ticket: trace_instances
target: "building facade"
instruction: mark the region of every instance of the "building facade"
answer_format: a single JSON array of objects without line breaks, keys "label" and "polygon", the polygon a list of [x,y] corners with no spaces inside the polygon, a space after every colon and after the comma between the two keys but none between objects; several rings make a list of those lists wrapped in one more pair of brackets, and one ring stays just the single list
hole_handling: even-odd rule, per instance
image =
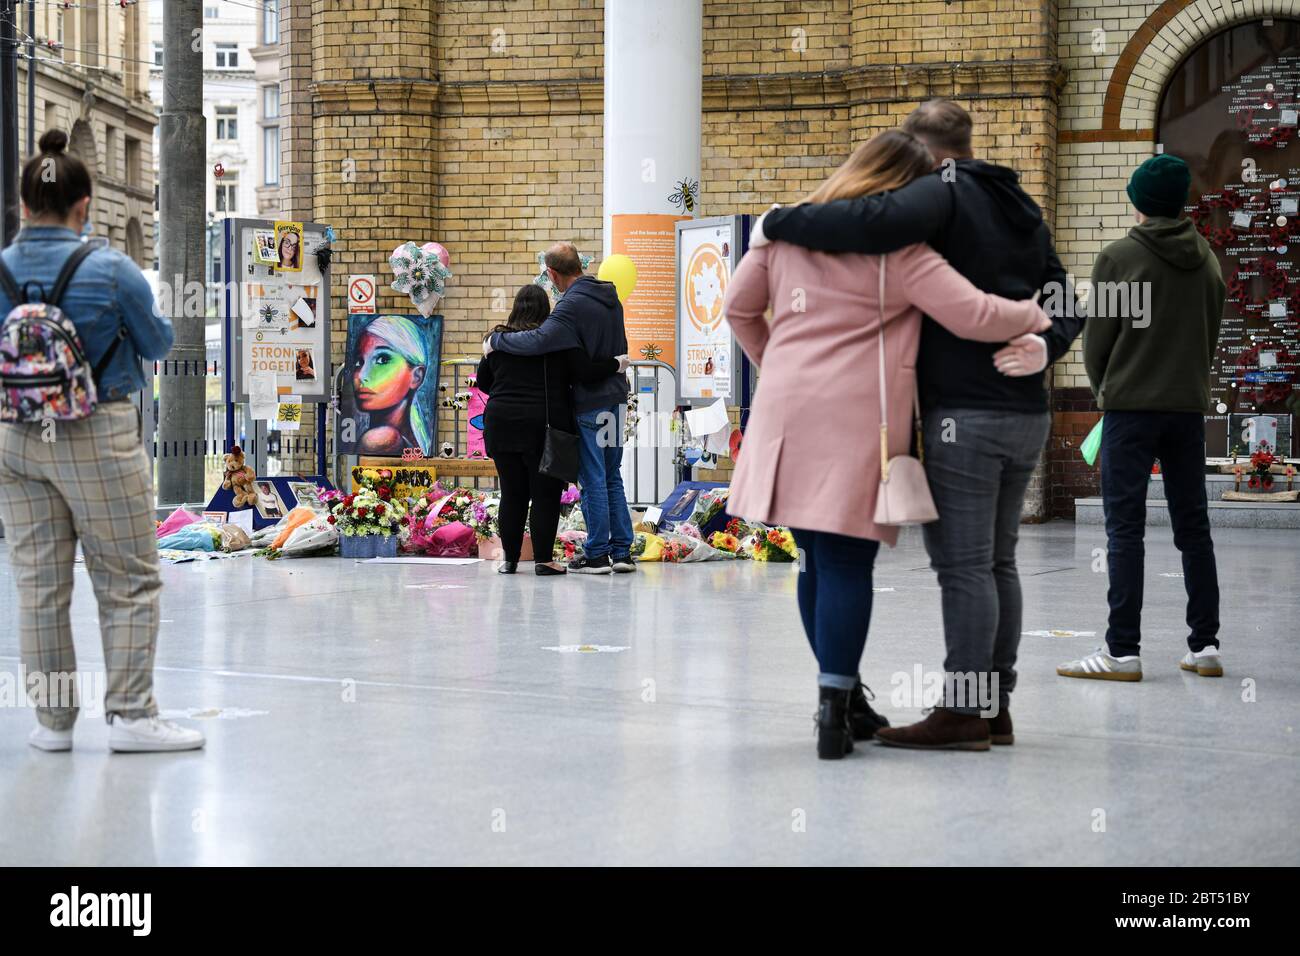
[{"label": "building facade", "polygon": [[[279,205],[278,77],[279,69],[278,12],[274,1],[259,5],[216,2],[203,5],[203,110],[207,128],[207,180],[205,184],[210,236],[209,275],[214,282],[220,269],[219,221],[229,216],[254,217],[273,214]],[[151,33],[149,83],[156,108],[161,109],[163,101],[163,4],[151,3],[148,8]],[[272,140],[265,135],[267,128],[277,130]]]},{"label": "building facade", "polygon": [[[1123,186],[1132,167],[1159,149],[1157,110],[1173,72],[1190,51],[1234,24],[1263,24],[1297,11],[1294,0],[1150,0],[1118,6],[1098,0],[767,0],[703,0],[702,169],[697,216],[752,212],[803,197],[864,138],[895,125],[921,100],[950,96],[972,112],[979,156],[1015,168],[1054,229],[1061,260],[1078,276],[1087,277],[1096,253],[1132,224]],[[448,320],[444,355],[473,354],[503,296],[536,273],[535,254],[553,239],[568,238],[598,257],[602,246],[603,3],[599,0],[488,3],[481,0],[287,0],[282,4],[284,201],[290,215],[334,224],[338,236],[334,274],[335,316],[345,317],[343,284],[349,272],[384,273],[389,252],[403,240],[437,240],[450,250],[455,278],[442,310]],[[1097,417],[1077,349],[1053,372],[1053,438],[1026,505],[1030,519],[1071,514],[1073,497],[1093,491],[1096,477],[1078,464],[1077,444]],[[380,308],[401,309],[404,303],[381,282]],[[335,362],[341,361],[345,330],[340,317],[333,334]]]},{"label": "building facade", "polygon": [[[18,64],[18,96],[20,151],[25,154],[28,122],[27,71],[35,66],[36,91],[33,127],[36,141],[46,130],[61,129],[69,134],[69,151],[79,156],[93,172],[94,188],[90,223],[92,234],[107,238],[112,246],[129,254],[143,269],[154,266],[155,168],[152,144],[155,137],[156,116],[147,85],[148,23],[141,5],[80,4],[63,10],[56,3],[39,3],[35,10],[35,60],[28,59],[30,47],[23,46]],[[20,5],[19,41],[29,40],[27,5]]]}]

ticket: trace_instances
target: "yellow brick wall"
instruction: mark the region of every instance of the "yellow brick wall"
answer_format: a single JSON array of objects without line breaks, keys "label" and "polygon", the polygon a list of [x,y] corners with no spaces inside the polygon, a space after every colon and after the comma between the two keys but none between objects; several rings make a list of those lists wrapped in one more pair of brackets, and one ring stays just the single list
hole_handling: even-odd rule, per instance
[{"label": "yellow brick wall", "polygon": [[[700,215],[760,211],[772,202],[792,202],[809,191],[866,136],[897,124],[918,101],[948,95],[971,110],[979,155],[1015,168],[1055,229],[1061,259],[1075,275],[1087,275],[1099,247],[1124,232],[1128,215],[1122,188],[1129,169],[1155,149],[1141,131],[1151,129],[1163,79],[1192,44],[1234,19],[1286,11],[1294,0],[1193,0],[1176,11],[1153,0],[1120,5],[1098,0],[704,0],[703,11],[704,100]],[[362,270],[385,274],[387,253],[402,239],[438,239],[451,250],[455,275],[443,311],[447,319],[446,355],[472,354],[483,331],[501,318],[516,288],[536,274],[535,254],[555,239],[571,239],[595,256],[601,247],[603,1],[595,0],[290,0],[282,5],[286,74],[285,180],[295,213],[341,224],[336,275]],[[1154,40],[1132,60],[1132,75],[1109,123],[1124,134],[1112,138],[1101,118],[1110,79],[1135,33],[1157,9],[1169,14],[1153,28]],[[1063,389],[1083,386],[1076,355],[1056,367],[1055,384]],[[335,282],[336,357],[341,358],[344,300]],[[341,182],[338,164],[354,160],[356,182]],[[381,308],[403,308],[401,297],[384,293]]]}]

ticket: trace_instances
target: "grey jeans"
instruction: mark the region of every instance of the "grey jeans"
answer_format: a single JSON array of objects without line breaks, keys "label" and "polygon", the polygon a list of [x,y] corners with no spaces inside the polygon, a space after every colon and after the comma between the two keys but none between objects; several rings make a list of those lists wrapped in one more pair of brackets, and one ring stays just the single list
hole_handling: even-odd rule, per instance
[{"label": "grey jeans", "polygon": [[923,527],[924,541],[942,590],[942,607],[945,635],[945,705],[961,713],[975,714],[984,709],[968,695],[965,700],[950,698],[951,687],[997,688],[998,707],[1006,708],[1016,681],[1015,665],[1022,624],[1022,599],[1015,554],[1023,499],[1050,432],[1050,415],[979,409],[934,409],[926,415],[924,423],[925,470],[940,519]]}]

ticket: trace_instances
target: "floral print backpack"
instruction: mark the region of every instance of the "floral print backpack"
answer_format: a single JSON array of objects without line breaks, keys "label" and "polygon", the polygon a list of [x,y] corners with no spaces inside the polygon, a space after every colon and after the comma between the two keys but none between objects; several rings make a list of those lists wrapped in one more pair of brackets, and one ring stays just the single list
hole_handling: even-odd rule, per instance
[{"label": "floral print backpack", "polygon": [[[14,305],[0,326],[0,422],[8,423],[80,420],[94,413],[97,402],[97,382],[127,332],[123,326],[98,364],[91,367],[73,321],[59,308],[63,295],[77,268],[96,248],[85,243],[70,256],[57,277],[51,294],[47,297],[43,286],[28,281],[21,290],[8,268],[0,260],[0,287]],[[37,285],[41,296],[33,298],[30,288]]]}]

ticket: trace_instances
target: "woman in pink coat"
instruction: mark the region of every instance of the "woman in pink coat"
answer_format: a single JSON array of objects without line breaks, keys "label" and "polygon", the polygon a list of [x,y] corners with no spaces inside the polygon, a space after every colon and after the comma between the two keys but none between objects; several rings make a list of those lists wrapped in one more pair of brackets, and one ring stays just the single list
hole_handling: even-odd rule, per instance
[{"label": "woman in pink coat", "polygon": [[[801,553],[798,600],[804,628],[819,664],[818,755],[836,760],[852,750],[854,739],[867,739],[888,722],[870,709],[858,674],[872,607],[872,570],[880,542],[895,545],[898,529],[873,523],[881,471],[879,342],[883,314],[889,457],[910,453],[916,361],[923,311],[958,336],[995,343],[1051,326],[1034,300],[1016,302],[981,292],[928,246],[917,244],[885,256],[822,253],[778,242],[748,251],[727,288],[723,311],[745,353],[760,369],[760,378],[728,504],[729,512],[769,524],[790,526]],[[896,189],[934,168],[933,158],[921,142],[901,131],[889,131],[864,144],[806,200],[821,203]],[[884,300],[879,293],[880,269],[886,270]]]}]

